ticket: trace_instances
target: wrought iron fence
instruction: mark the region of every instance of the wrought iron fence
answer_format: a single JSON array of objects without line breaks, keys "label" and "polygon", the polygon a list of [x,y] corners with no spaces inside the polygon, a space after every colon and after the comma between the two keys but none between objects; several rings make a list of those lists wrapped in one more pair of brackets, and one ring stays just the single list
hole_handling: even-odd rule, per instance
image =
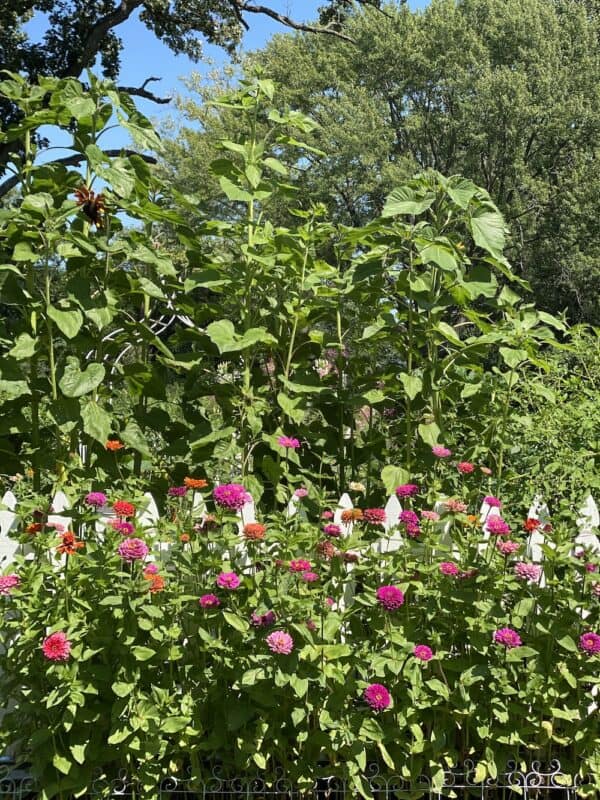
[{"label": "wrought iron fence", "polygon": [[[586,781],[563,772],[559,761],[555,760],[546,765],[534,761],[525,769],[516,763],[510,763],[497,777],[478,780],[474,763],[466,761],[460,769],[445,770],[442,781],[436,785],[428,776],[421,776],[412,781],[380,770],[377,765],[370,765],[362,777],[364,792],[376,800],[440,800],[477,798],[485,800],[575,800]],[[334,777],[319,778],[309,787],[298,787],[283,773],[273,776],[230,777],[222,774],[216,767],[208,777],[196,778],[191,775],[165,777],[153,791],[143,790],[124,774],[111,778],[104,775],[97,775],[85,800],[209,800],[354,800],[360,796],[354,785]],[[35,800],[37,792],[32,779],[26,772],[4,768],[4,775],[0,774],[0,799],[5,800]]]}]

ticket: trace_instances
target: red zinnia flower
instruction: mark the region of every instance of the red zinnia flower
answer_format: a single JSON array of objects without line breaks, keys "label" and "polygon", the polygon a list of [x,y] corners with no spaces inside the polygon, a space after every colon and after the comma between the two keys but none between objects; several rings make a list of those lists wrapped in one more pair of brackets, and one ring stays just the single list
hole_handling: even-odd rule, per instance
[{"label": "red zinnia flower", "polygon": [[134,505],[130,503],[125,501],[119,500],[113,504],[113,509],[115,513],[119,516],[124,517],[131,517],[135,515],[136,509]]},{"label": "red zinnia flower", "polygon": [[124,448],[125,445],[119,440],[112,439],[114,440],[108,440],[105,444],[105,449],[112,451],[117,451]]},{"label": "red zinnia flower", "polygon": [[64,661],[68,660],[71,649],[71,644],[64,632],[55,632],[44,639],[42,646],[43,653],[46,658],[53,661]]},{"label": "red zinnia flower", "polygon": [[532,532],[536,530],[540,527],[541,523],[538,519],[532,518],[527,518],[523,524],[523,529],[527,532]]},{"label": "red zinnia flower", "polygon": [[69,531],[61,535],[62,544],[56,548],[59,553],[69,555],[76,554],[77,550],[82,548],[86,545],[77,539],[74,533]]},{"label": "red zinnia flower", "polygon": [[265,534],[266,530],[266,526],[260,523],[247,523],[243,529],[243,534],[245,539],[251,541],[256,541],[264,539]]}]

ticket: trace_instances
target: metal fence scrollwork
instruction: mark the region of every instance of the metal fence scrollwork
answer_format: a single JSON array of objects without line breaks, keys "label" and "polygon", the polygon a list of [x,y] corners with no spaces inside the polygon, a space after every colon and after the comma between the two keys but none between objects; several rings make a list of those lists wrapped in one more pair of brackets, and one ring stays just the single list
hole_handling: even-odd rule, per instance
[{"label": "metal fence scrollwork", "polygon": [[[478,779],[475,762],[467,761],[459,768],[445,771],[441,784],[424,775],[411,780],[383,771],[375,764],[368,766],[363,777],[363,790],[374,800],[465,800],[472,798],[484,800],[576,800],[585,781],[562,771],[560,761],[555,760],[546,765],[536,761],[527,766],[512,761],[494,778]],[[296,786],[285,774],[245,776],[226,776],[216,766],[210,774],[197,778],[190,773],[165,777],[153,791],[144,790],[124,773],[111,777],[98,774],[84,800],[206,800],[358,800],[359,794],[355,786],[342,779],[332,776],[317,779],[311,787]],[[33,779],[23,770],[14,770],[0,763],[0,800],[35,800],[37,794]]]}]

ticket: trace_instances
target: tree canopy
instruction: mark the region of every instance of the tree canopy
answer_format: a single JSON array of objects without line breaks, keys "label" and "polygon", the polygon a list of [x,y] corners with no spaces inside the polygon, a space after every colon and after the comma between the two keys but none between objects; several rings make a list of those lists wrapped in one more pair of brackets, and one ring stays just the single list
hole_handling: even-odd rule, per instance
[{"label": "tree canopy", "polygon": [[[311,136],[311,144],[329,154],[326,158],[315,153],[298,168],[295,179],[304,196],[327,203],[338,220],[359,225],[380,211],[389,189],[417,171],[431,167],[446,174],[461,173],[487,189],[505,215],[511,230],[511,255],[522,275],[531,281],[540,305],[555,312],[567,308],[571,319],[600,322],[599,180],[596,166],[600,135],[600,63],[597,18],[576,0],[434,0],[425,10],[414,12],[402,4],[388,4],[377,14],[367,7],[353,10],[344,27],[355,44],[304,35],[278,35],[262,50],[251,55],[247,62],[260,65],[281,86],[289,106],[312,115],[321,125]],[[185,107],[190,118],[201,125],[182,130],[170,147],[174,178],[209,199],[212,193],[207,163],[215,157],[218,138],[242,135],[231,117],[205,104],[224,88],[218,84],[202,92],[202,104]]]}]

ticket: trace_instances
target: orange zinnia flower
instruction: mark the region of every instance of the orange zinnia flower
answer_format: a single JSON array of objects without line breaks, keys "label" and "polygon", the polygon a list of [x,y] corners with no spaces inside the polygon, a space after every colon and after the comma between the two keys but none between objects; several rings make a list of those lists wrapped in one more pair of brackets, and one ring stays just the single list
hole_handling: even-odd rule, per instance
[{"label": "orange zinnia flower", "polygon": [[264,539],[265,532],[266,530],[266,526],[260,523],[249,523],[244,526],[243,533],[244,537],[248,540],[252,540],[256,541]]},{"label": "orange zinnia flower", "polygon": [[202,489],[208,487],[208,483],[206,480],[189,477],[185,477],[183,482],[186,487],[193,489]]},{"label": "orange zinnia flower", "polygon": [[363,518],[363,513],[361,509],[357,508],[349,509],[343,511],[341,515],[342,522],[347,523],[358,521]]},{"label": "orange zinnia flower", "polygon": [[179,538],[182,543],[186,543],[190,541],[190,534],[186,533],[182,533]]},{"label": "orange zinnia flower", "polygon": [[165,581],[163,577],[155,573],[144,572],[143,575],[146,580],[150,581],[150,585],[149,590],[152,593],[156,593],[163,590],[165,587]]},{"label": "orange zinnia flower", "polygon": [[77,539],[75,535],[72,531],[68,531],[61,535],[62,544],[56,548],[59,553],[69,555],[74,555],[77,551],[85,546],[85,544]]},{"label": "orange zinnia flower", "polygon": [[25,530],[28,534],[36,534],[42,531],[43,528],[43,524],[38,522],[28,524]]},{"label": "orange zinnia flower", "polygon": [[106,442],[105,448],[110,451],[117,451],[124,448],[124,444],[120,440],[112,439]]}]

